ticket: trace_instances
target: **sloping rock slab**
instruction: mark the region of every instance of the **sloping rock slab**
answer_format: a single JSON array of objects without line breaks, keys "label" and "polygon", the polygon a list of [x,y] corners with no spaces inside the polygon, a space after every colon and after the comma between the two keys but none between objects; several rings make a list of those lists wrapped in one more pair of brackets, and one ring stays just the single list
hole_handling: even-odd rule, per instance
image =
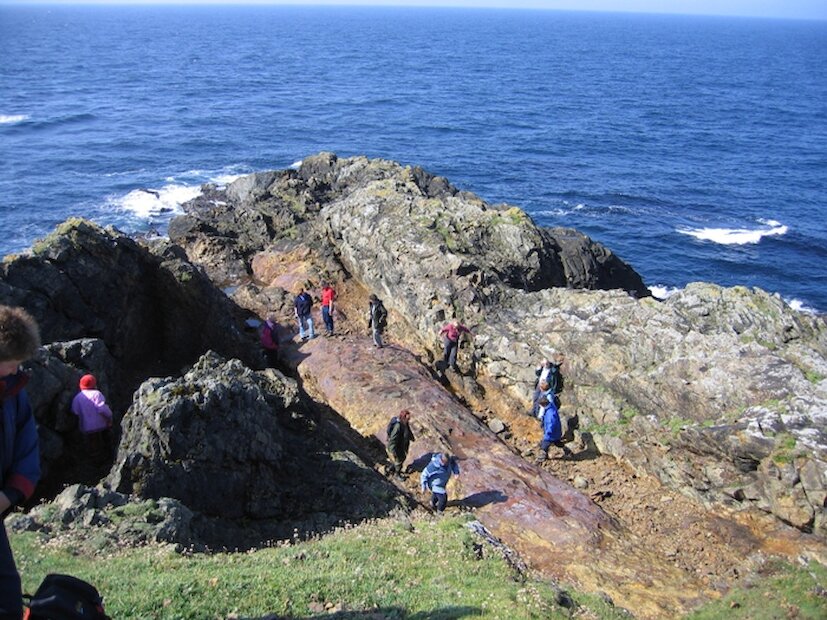
[{"label": "sloping rock slab", "polygon": [[368,340],[339,339],[312,340],[286,353],[296,366],[308,394],[334,408],[363,436],[375,436],[384,441],[387,420],[403,408],[411,409],[417,438],[408,457],[415,470],[422,467],[432,452],[450,450],[460,458],[462,472],[450,494],[476,509],[477,516],[489,530],[522,555],[535,568],[552,577],[568,581],[590,590],[608,592],[617,603],[632,610],[641,617],[661,617],[685,610],[701,592],[701,586],[642,548],[594,503],[574,489],[513,453],[480,421],[429,375],[410,352],[393,346],[374,351]]}]

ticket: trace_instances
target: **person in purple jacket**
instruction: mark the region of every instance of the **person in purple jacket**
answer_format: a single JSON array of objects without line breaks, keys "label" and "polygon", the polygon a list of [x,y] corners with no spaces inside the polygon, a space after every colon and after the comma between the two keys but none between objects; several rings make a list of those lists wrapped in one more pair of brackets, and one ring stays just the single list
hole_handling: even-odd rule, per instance
[{"label": "person in purple jacket", "polygon": [[98,390],[95,377],[89,373],[82,376],[79,382],[80,391],[73,399],[71,407],[72,412],[78,417],[80,430],[84,437],[87,447],[92,458],[96,463],[105,461],[109,453],[111,443],[110,432],[113,415],[106,403],[104,395]]},{"label": "person in purple jacket", "polygon": [[[2,403],[2,436],[0,440],[0,463],[2,467],[2,478],[0,482],[0,516],[5,517],[14,506],[22,503],[31,496],[40,477],[40,464],[38,435],[32,410],[24,387],[28,381],[28,376],[20,370],[20,365],[35,355],[40,345],[39,329],[34,319],[24,309],[0,305],[0,399]],[[22,594],[20,577],[17,570],[4,525],[0,529],[0,618],[22,618]]]}]

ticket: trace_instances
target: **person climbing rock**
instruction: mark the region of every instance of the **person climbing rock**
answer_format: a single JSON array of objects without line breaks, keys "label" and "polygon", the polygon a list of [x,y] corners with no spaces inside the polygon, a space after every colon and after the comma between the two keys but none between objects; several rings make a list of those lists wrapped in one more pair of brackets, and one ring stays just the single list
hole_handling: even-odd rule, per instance
[{"label": "person climbing rock", "polygon": [[336,292],[327,281],[322,284],[321,298],[321,302],[323,322],[324,322],[327,336],[332,336],[334,332],[334,321],[333,317],[334,309],[334,301],[336,297]]},{"label": "person climbing rock", "polygon": [[416,441],[410,425],[411,412],[407,410],[402,410],[398,416],[394,416],[390,421],[388,425],[387,438],[387,451],[391,464],[390,468],[391,472],[401,476],[405,473],[403,468],[409,449],[410,443]]},{"label": "person climbing rock", "polygon": [[565,359],[564,353],[557,352],[553,355],[551,360],[543,359],[540,364],[535,370],[538,388],[543,381],[548,383],[551,392],[556,406],[559,410],[560,404],[559,394],[563,391],[564,383],[561,367]]},{"label": "person climbing rock", "polygon": [[438,512],[443,512],[447,505],[447,485],[452,475],[459,476],[460,472],[456,458],[448,453],[439,453],[434,454],[430,462],[422,472],[420,482],[423,493],[428,489],[432,492],[431,503],[431,507]]},{"label": "person climbing rock", "polygon": [[542,412],[542,421],[544,434],[540,446],[541,453],[538,458],[538,462],[544,462],[548,457],[548,449],[553,445],[562,449],[564,458],[572,455],[572,453],[562,440],[562,427],[558,410],[553,401],[542,395],[538,402]]},{"label": "person climbing rock", "polygon": [[373,343],[376,348],[383,348],[383,343],[382,336],[387,325],[387,319],[388,313],[381,300],[376,295],[371,294],[369,300],[368,321],[368,325],[372,330]]},{"label": "person climbing rock", "polygon": [[443,340],[444,349],[443,364],[443,370],[447,370],[449,367],[456,372],[460,372],[457,363],[457,354],[460,341],[463,333],[472,334],[470,330],[456,319],[454,320],[442,327],[439,333]]},{"label": "person climbing rock", "polygon": [[531,410],[529,411],[529,415],[534,418],[538,419],[542,422],[542,414],[539,402],[541,397],[546,397],[547,401],[553,401],[554,395],[548,382],[542,379],[537,386],[534,393]]},{"label": "person climbing rock", "polygon": [[313,300],[310,294],[302,286],[297,287],[298,293],[294,300],[295,314],[298,324],[300,336],[302,340],[306,340],[315,338],[314,326],[311,314],[313,304]]},{"label": "person climbing rock", "polygon": [[85,374],[79,379],[79,391],[75,396],[71,405],[71,410],[78,418],[79,428],[83,436],[88,453],[93,462],[100,464],[106,461],[111,451],[111,429],[113,421],[113,413],[106,403],[105,397],[97,388],[96,378],[91,374]]},{"label": "person climbing rock", "polygon": [[274,316],[270,315],[262,324],[260,331],[260,342],[266,358],[268,367],[276,367],[278,360],[280,343],[278,333],[278,324]]}]

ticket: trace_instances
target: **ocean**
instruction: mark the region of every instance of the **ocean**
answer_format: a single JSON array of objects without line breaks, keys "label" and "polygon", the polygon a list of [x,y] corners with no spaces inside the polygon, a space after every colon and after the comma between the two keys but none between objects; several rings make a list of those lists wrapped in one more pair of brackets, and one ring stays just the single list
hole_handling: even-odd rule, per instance
[{"label": "ocean", "polygon": [[602,243],[632,265],[661,297],[694,280],[759,287],[777,293],[799,310],[827,311],[827,22],[538,11],[417,8],[210,6],[54,7],[0,6],[0,225],[0,255],[21,251],[69,216],[82,216],[127,232],[164,231],[168,222],[205,182],[226,183],[246,172],[286,168],[319,151],[384,158],[421,166],[488,201],[522,206],[541,225],[574,227]]}]

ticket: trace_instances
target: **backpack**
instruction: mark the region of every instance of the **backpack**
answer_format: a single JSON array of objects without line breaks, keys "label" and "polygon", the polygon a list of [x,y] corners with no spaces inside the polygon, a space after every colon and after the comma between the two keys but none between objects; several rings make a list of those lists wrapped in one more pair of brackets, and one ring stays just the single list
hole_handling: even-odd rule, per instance
[{"label": "backpack", "polygon": [[381,329],[385,328],[387,324],[387,311],[381,301],[377,303],[375,310],[375,314],[376,326]]},{"label": "backpack", "polygon": [[33,596],[24,595],[28,600],[23,620],[112,620],[104,613],[103,600],[96,588],[85,581],[69,575],[57,574],[48,574],[44,579]]},{"label": "backpack", "polygon": [[395,417],[392,417],[387,426],[386,432],[386,436],[389,438],[394,425],[400,422],[398,417],[394,416]]}]

